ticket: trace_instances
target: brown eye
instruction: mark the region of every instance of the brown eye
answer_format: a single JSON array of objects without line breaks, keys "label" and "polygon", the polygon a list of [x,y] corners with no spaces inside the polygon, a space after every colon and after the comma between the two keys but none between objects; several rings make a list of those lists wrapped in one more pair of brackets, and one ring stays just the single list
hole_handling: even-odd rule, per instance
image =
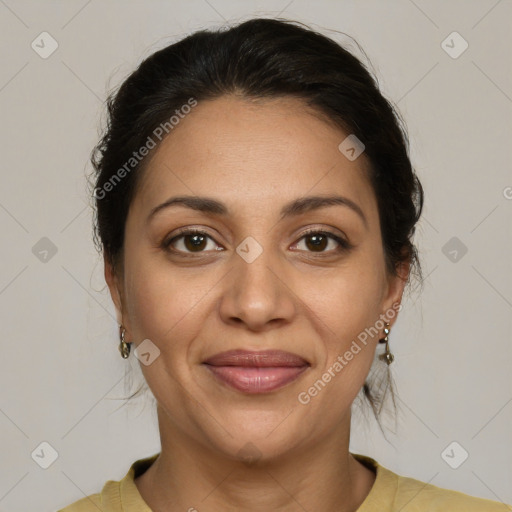
[{"label": "brown eye", "polygon": [[307,241],[306,242],[306,246],[313,251],[318,251],[316,250],[323,251],[327,246],[329,241],[328,237],[322,234],[312,234],[314,235],[309,235],[305,237]]},{"label": "brown eye", "polygon": [[[172,247],[172,251],[187,253],[197,253],[204,252],[208,244],[208,240],[214,241],[208,234],[202,231],[194,230],[184,230],[179,234],[163,244],[165,248]],[[213,250],[219,250],[215,248],[215,243],[214,245]]]},{"label": "brown eye", "polygon": [[[296,245],[297,247],[301,242],[299,241],[305,240],[306,252],[315,252],[320,253],[347,250],[352,246],[347,241],[332,233],[323,231],[313,230],[304,234]],[[326,250],[329,246],[330,241],[335,243],[330,245],[335,245],[330,249]]]},{"label": "brown eye", "polygon": [[[192,229],[184,229],[177,235],[162,244],[163,248],[176,253],[188,254],[222,250],[224,249],[217,245],[213,239],[206,232]],[[311,230],[303,235],[295,245],[296,249],[304,239],[305,249],[298,248],[306,252],[319,253],[325,253],[338,252],[348,250],[352,247],[350,243],[342,238],[332,233],[325,231]],[[208,247],[208,241],[212,241],[212,246]]]},{"label": "brown eye", "polygon": [[206,245],[206,238],[208,238],[203,235],[198,234],[194,234],[190,235],[183,235],[184,243],[185,247],[192,252],[196,250],[196,249],[200,251],[204,249]]}]

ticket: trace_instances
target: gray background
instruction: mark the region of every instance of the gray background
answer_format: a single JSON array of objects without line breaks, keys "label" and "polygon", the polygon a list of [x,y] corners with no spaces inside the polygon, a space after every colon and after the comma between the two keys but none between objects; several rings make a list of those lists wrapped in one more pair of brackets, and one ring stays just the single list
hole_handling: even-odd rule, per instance
[{"label": "gray background", "polygon": [[[140,374],[136,358],[120,359],[114,310],[103,279],[103,265],[91,241],[91,217],[84,177],[90,170],[88,156],[97,138],[105,95],[149,53],[199,28],[256,16],[280,16],[303,21],[346,44],[360,57],[356,47],[338,30],[354,37],[366,51],[384,93],[398,105],[409,129],[412,159],[426,191],[426,205],[416,238],[427,278],[423,292],[409,295],[389,341],[396,359],[391,368],[398,388],[400,413],[396,433],[388,432],[388,444],[372,420],[368,424],[358,413],[354,414],[351,451],[367,454],[398,473],[469,494],[512,503],[512,380],[512,309],[512,197],[511,148],[512,78],[510,57],[512,2],[507,0],[455,1],[245,1],[212,0],[174,1],[46,1],[0,0],[1,65],[0,78],[1,139],[2,143],[0,207],[2,242],[0,273],[0,304],[2,335],[0,422],[0,511],[51,511],[99,490],[107,479],[120,479],[134,460],[158,452],[160,444],[150,395],[124,408],[121,398],[136,388]],[[454,59],[441,44],[455,30],[470,46]],[[44,60],[30,45],[34,41],[48,50],[51,42],[38,36],[45,30],[59,43],[56,51]],[[31,453],[50,453],[48,442],[59,455],[50,467],[42,469]],[[467,450],[469,457],[456,470],[448,465],[445,449],[455,440],[459,445],[450,454],[452,464]],[[461,39],[447,39],[452,53],[461,51]],[[133,388],[125,374],[134,375]]]}]

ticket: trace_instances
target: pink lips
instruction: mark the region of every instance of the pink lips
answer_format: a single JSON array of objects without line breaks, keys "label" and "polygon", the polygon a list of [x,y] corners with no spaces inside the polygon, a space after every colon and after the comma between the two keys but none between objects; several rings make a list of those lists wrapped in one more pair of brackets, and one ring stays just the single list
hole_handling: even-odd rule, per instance
[{"label": "pink lips", "polygon": [[275,350],[259,351],[234,350],[218,354],[206,360],[204,364],[215,376],[228,385],[240,391],[253,394],[269,392],[279,388],[294,380],[309,367],[309,363],[297,355],[287,352]]}]

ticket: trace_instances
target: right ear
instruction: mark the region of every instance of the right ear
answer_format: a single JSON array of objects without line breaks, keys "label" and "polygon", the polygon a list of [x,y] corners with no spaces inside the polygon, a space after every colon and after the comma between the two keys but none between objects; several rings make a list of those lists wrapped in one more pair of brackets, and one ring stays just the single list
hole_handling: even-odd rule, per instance
[{"label": "right ear", "polygon": [[111,297],[116,309],[116,315],[118,320],[118,324],[122,324],[123,313],[122,309],[121,290],[118,277],[114,272],[112,265],[104,252],[103,254],[104,262],[104,274],[106,282],[109,288]]}]

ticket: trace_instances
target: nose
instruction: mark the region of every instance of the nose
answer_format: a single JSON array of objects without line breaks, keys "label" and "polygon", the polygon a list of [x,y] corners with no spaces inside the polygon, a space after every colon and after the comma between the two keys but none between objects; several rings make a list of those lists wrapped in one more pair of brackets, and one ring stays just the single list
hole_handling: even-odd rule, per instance
[{"label": "nose", "polygon": [[278,258],[276,251],[269,248],[265,248],[260,244],[262,251],[254,260],[245,257],[243,251],[233,253],[231,270],[226,277],[223,284],[224,288],[220,306],[220,314],[223,321],[230,324],[242,326],[252,331],[265,331],[291,322],[297,310],[297,298],[294,294],[289,270],[285,268],[286,263]]}]

